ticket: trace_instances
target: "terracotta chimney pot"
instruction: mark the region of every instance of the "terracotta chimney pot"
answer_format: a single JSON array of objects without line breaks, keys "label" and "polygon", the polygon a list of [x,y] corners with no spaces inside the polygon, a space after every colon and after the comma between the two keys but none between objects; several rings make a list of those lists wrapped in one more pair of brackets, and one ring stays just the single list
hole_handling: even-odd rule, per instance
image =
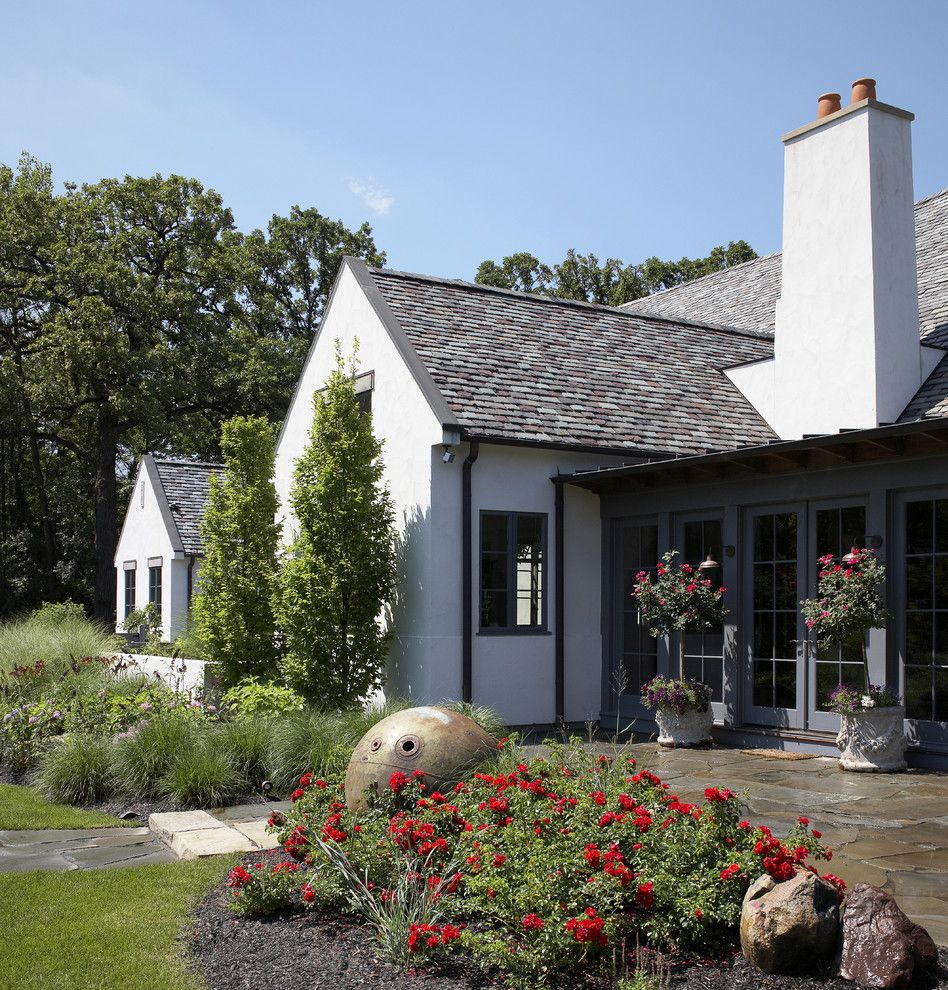
[{"label": "terracotta chimney pot", "polygon": [[857,103],[867,99],[876,100],[876,80],[869,78],[863,78],[857,80],[852,83],[852,103]]},{"label": "terracotta chimney pot", "polygon": [[840,110],[841,108],[841,96],[837,93],[825,93],[818,97],[818,107],[817,118],[825,117]]}]

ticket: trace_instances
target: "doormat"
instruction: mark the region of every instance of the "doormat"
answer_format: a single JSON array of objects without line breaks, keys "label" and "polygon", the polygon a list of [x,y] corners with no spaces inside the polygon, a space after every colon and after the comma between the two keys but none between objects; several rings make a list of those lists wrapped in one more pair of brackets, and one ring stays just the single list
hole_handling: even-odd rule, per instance
[{"label": "doormat", "polygon": [[802,752],[794,752],[775,749],[743,749],[739,751],[745,755],[774,759],[795,761],[796,760],[806,760],[815,758],[819,758],[821,754]]}]

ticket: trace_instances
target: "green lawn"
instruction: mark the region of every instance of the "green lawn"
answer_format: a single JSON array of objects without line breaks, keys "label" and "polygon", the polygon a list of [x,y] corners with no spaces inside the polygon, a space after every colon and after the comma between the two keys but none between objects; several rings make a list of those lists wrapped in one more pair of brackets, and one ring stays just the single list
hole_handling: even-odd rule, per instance
[{"label": "green lawn", "polygon": [[200,990],[204,982],[186,968],[177,939],[190,909],[237,861],[231,856],[204,860],[99,871],[50,872],[0,875],[0,930],[3,934],[3,948],[0,952],[0,986],[6,990],[111,990]]},{"label": "green lawn", "polygon": [[126,822],[104,813],[84,810],[73,806],[56,804],[46,800],[30,787],[5,784],[0,784],[0,830],[23,829],[77,829],[103,827],[141,826],[142,822],[135,820]]}]

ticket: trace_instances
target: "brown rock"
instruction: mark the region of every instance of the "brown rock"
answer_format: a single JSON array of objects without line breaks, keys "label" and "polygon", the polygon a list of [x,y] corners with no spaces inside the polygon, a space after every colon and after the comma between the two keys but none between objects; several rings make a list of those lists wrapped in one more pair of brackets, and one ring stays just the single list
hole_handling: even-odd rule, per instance
[{"label": "brown rock", "polygon": [[741,945],[746,959],[765,973],[792,972],[807,968],[829,957],[836,945],[839,923],[839,897],[834,887],[809,871],[800,870],[793,879],[777,884],[770,876],[762,876],[750,886],[744,899],[740,924]]},{"label": "brown rock", "polygon": [[858,883],[847,894],[842,923],[842,941],[839,971],[842,977],[868,987],[885,988],[902,988],[910,983],[916,968],[929,968],[937,962],[937,948],[926,930],[913,922],[903,913],[891,895],[869,884]]}]

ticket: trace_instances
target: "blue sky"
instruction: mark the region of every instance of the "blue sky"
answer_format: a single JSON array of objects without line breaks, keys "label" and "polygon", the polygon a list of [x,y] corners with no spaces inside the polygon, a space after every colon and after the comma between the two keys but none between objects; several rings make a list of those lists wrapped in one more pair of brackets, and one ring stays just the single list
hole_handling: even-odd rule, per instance
[{"label": "blue sky", "polygon": [[916,199],[948,186],[948,79],[944,70],[948,7],[944,2],[649,2],[376,2],[186,3],[3,2],[0,42],[0,162],[13,163],[23,148],[53,165],[57,179],[82,181],[125,174],[190,174],[222,193],[240,228],[248,230],[299,203],[354,225],[368,219],[392,267],[469,279],[481,260],[524,249],[555,262],[571,247],[627,260],[704,254],[715,244],[743,237],[763,254],[780,246],[782,167],[780,134],[813,118],[819,93],[837,89],[847,102],[851,80],[867,74],[879,79],[879,99],[913,111]]}]

